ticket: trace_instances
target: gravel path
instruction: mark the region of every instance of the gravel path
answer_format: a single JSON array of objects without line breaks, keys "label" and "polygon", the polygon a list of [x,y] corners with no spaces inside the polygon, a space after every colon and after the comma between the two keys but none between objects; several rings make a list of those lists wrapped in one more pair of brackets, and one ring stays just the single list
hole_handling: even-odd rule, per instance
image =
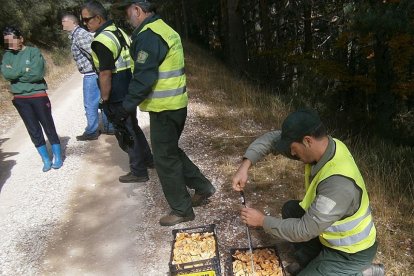
[{"label": "gravel path", "polygon": [[46,173],[41,172],[42,162],[34,147],[20,118],[15,116],[15,126],[0,136],[2,142],[1,161],[2,165],[0,180],[1,191],[0,198],[0,218],[1,224],[0,233],[0,275],[34,275],[39,267],[38,261],[44,252],[47,242],[61,219],[61,214],[64,213],[68,198],[73,188],[74,181],[80,168],[82,157],[88,149],[88,144],[79,145],[74,137],[82,132],[84,123],[83,108],[80,103],[82,98],[79,88],[81,84],[81,75],[75,74],[59,89],[50,92],[53,114],[57,129],[66,157],[63,168],[59,170],[52,170]]}]

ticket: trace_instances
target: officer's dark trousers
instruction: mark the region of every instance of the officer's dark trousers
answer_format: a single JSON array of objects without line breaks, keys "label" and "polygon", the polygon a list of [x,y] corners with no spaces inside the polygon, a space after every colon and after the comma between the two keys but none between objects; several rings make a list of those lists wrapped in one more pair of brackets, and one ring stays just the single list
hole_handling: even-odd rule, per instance
[{"label": "officer's dark trousers", "polygon": [[45,140],[42,129],[42,127],[51,145],[52,144],[60,144],[60,141],[56,131],[54,122],[51,111],[51,106],[49,98],[47,96],[28,98],[15,98],[11,101],[15,107],[20,115],[24,123],[32,141],[36,148],[45,145]]},{"label": "officer's dark trousers", "polygon": [[[128,154],[129,159],[130,171],[137,176],[148,176],[148,173],[146,165],[152,163],[152,156],[151,151],[145,136],[140,126],[139,128],[136,111],[131,112],[124,122],[121,123],[116,121],[115,119],[119,109],[122,108],[122,102],[118,103],[108,103],[108,107],[104,109],[105,114],[114,126],[115,132],[121,133],[121,136],[116,134],[119,144],[124,151]],[[130,135],[132,143],[126,146],[125,142],[128,138]]]},{"label": "officer's dark trousers", "polygon": [[210,191],[211,187],[211,183],[206,178],[187,156],[178,146],[178,142],[184,127],[187,114],[187,108],[183,108],[175,111],[150,112],[150,133],[155,165],[162,187],[166,199],[174,213],[183,217],[193,213],[191,199],[187,187],[194,189],[198,193],[204,193]]},{"label": "officer's dark trousers", "polygon": [[[297,243],[293,243],[296,250],[294,255],[300,264],[304,268],[298,275],[303,276],[307,275],[311,276],[316,275],[362,275],[362,270],[370,265],[377,251],[377,243],[365,250],[352,254],[336,250],[323,246],[317,237],[307,242]],[[286,202],[282,208],[282,218],[299,218],[303,216],[305,212],[301,207],[298,200],[293,200]]]}]

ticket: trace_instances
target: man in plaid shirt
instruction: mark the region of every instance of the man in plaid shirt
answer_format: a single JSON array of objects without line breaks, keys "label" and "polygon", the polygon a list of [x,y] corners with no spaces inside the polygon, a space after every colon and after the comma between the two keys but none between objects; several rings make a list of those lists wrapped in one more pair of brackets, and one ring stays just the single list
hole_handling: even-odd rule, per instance
[{"label": "man in plaid shirt", "polygon": [[[71,51],[79,71],[83,76],[83,96],[85,111],[86,113],[87,125],[83,134],[76,137],[78,141],[85,141],[98,139],[100,132],[98,128],[99,124],[99,106],[100,92],[97,81],[98,77],[93,67],[91,52],[91,44],[94,38],[92,34],[79,26],[79,21],[77,17],[68,13],[62,19],[63,30],[69,32],[69,38],[71,41]],[[102,115],[103,133],[108,134],[113,134],[114,132],[112,124],[107,119],[104,113],[101,112]]]}]

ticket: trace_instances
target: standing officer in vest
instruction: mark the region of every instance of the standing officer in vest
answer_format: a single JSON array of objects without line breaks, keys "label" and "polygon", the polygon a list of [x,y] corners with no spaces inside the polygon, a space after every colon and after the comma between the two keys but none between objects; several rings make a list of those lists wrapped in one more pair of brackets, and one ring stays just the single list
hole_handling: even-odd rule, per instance
[{"label": "standing officer in vest", "polygon": [[[186,77],[184,71],[184,56],[180,36],[157,15],[153,6],[149,1],[139,0],[137,1],[121,1],[117,8],[125,10],[129,22],[135,29],[132,35],[132,44],[130,50],[134,63],[133,77],[130,84],[128,92],[123,102],[123,107],[128,111],[134,110],[138,104],[141,110],[149,112],[150,118],[150,132],[155,166],[166,198],[172,210],[169,214],[161,218],[159,222],[163,226],[169,226],[195,219],[193,207],[206,203],[206,199],[214,194],[215,189],[209,180],[201,173],[199,169],[178,146],[178,142],[184,127],[187,114],[187,107],[188,101],[186,89]],[[196,190],[192,199],[188,192],[187,187]]]},{"label": "standing officer in vest", "polygon": [[94,65],[98,73],[101,96],[101,100],[104,111],[108,118],[114,125],[116,137],[121,148],[128,153],[130,168],[131,171],[127,174],[119,177],[119,181],[124,183],[141,182],[145,182],[149,179],[148,174],[147,167],[153,167],[153,159],[152,154],[145,136],[138,124],[136,113],[136,109],[130,109],[127,113],[122,107],[122,103],[128,90],[128,86],[131,78],[131,61],[129,53],[130,40],[123,30],[119,29],[108,17],[106,10],[100,2],[96,1],[89,1],[82,8],[81,14],[83,22],[91,32],[95,32],[95,37],[92,43],[92,54]]},{"label": "standing officer in vest", "polygon": [[295,256],[298,262],[288,266],[288,271],[295,275],[300,271],[299,275],[384,275],[383,265],[370,265],[377,251],[376,233],[367,192],[364,181],[352,156],[347,148],[342,142],[327,135],[326,130],[317,113],[311,110],[303,109],[292,113],[285,119],[282,125],[282,131],[276,131],[267,133],[255,140],[248,148],[244,156],[242,163],[233,178],[233,190],[242,191],[246,185],[249,168],[267,154],[282,154],[290,158],[302,161],[305,165],[305,183],[306,193],[302,201],[294,200],[288,201],[282,208],[282,218],[267,216],[255,209],[249,208],[243,208],[241,212],[241,220],[251,226],[262,226],[267,233],[294,243],[295,249]]},{"label": "standing officer in vest", "polygon": [[[101,132],[99,130],[99,114],[98,109],[100,97],[100,93],[97,81],[98,77],[93,68],[93,63],[91,51],[91,44],[94,38],[92,34],[79,26],[79,19],[72,14],[67,14],[62,17],[62,26],[63,30],[69,33],[69,38],[71,42],[71,52],[79,71],[83,76],[83,99],[87,124],[83,134],[75,137],[79,141],[97,140]],[[102,113],[102,121],[103,129],[102,133],[107,134],[113,134],[114,132],[112,124],[108,122],[106,116]]]}]

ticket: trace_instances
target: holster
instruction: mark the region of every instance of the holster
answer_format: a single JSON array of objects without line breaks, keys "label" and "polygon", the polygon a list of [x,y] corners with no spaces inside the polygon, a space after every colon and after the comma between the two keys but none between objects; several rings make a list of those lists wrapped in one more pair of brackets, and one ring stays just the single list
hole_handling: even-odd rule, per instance
[{"label": "holster", "polygon": [[112,108],[108,104],[104,104],[102,107],[107,117],[108,121],[112,123],[114,127],[114,133],[120,147],[123,151],[127,152],[128,148],[133,146],[134,142],[133,136],[131,136],[127,129],[125,125],[125,121],[120,120],[116,114],[115,115],[116,109],[116,107],[113,111]]},{"label": "holster", "polygon": [[123,151],[127,152],[128,148],[133,146],[134,142],[134,140],[132,136],[129,133],[125,126],[121,126],[117,124],[115,124],[115,135],[117,139],[118,143],[120,147]]}]

